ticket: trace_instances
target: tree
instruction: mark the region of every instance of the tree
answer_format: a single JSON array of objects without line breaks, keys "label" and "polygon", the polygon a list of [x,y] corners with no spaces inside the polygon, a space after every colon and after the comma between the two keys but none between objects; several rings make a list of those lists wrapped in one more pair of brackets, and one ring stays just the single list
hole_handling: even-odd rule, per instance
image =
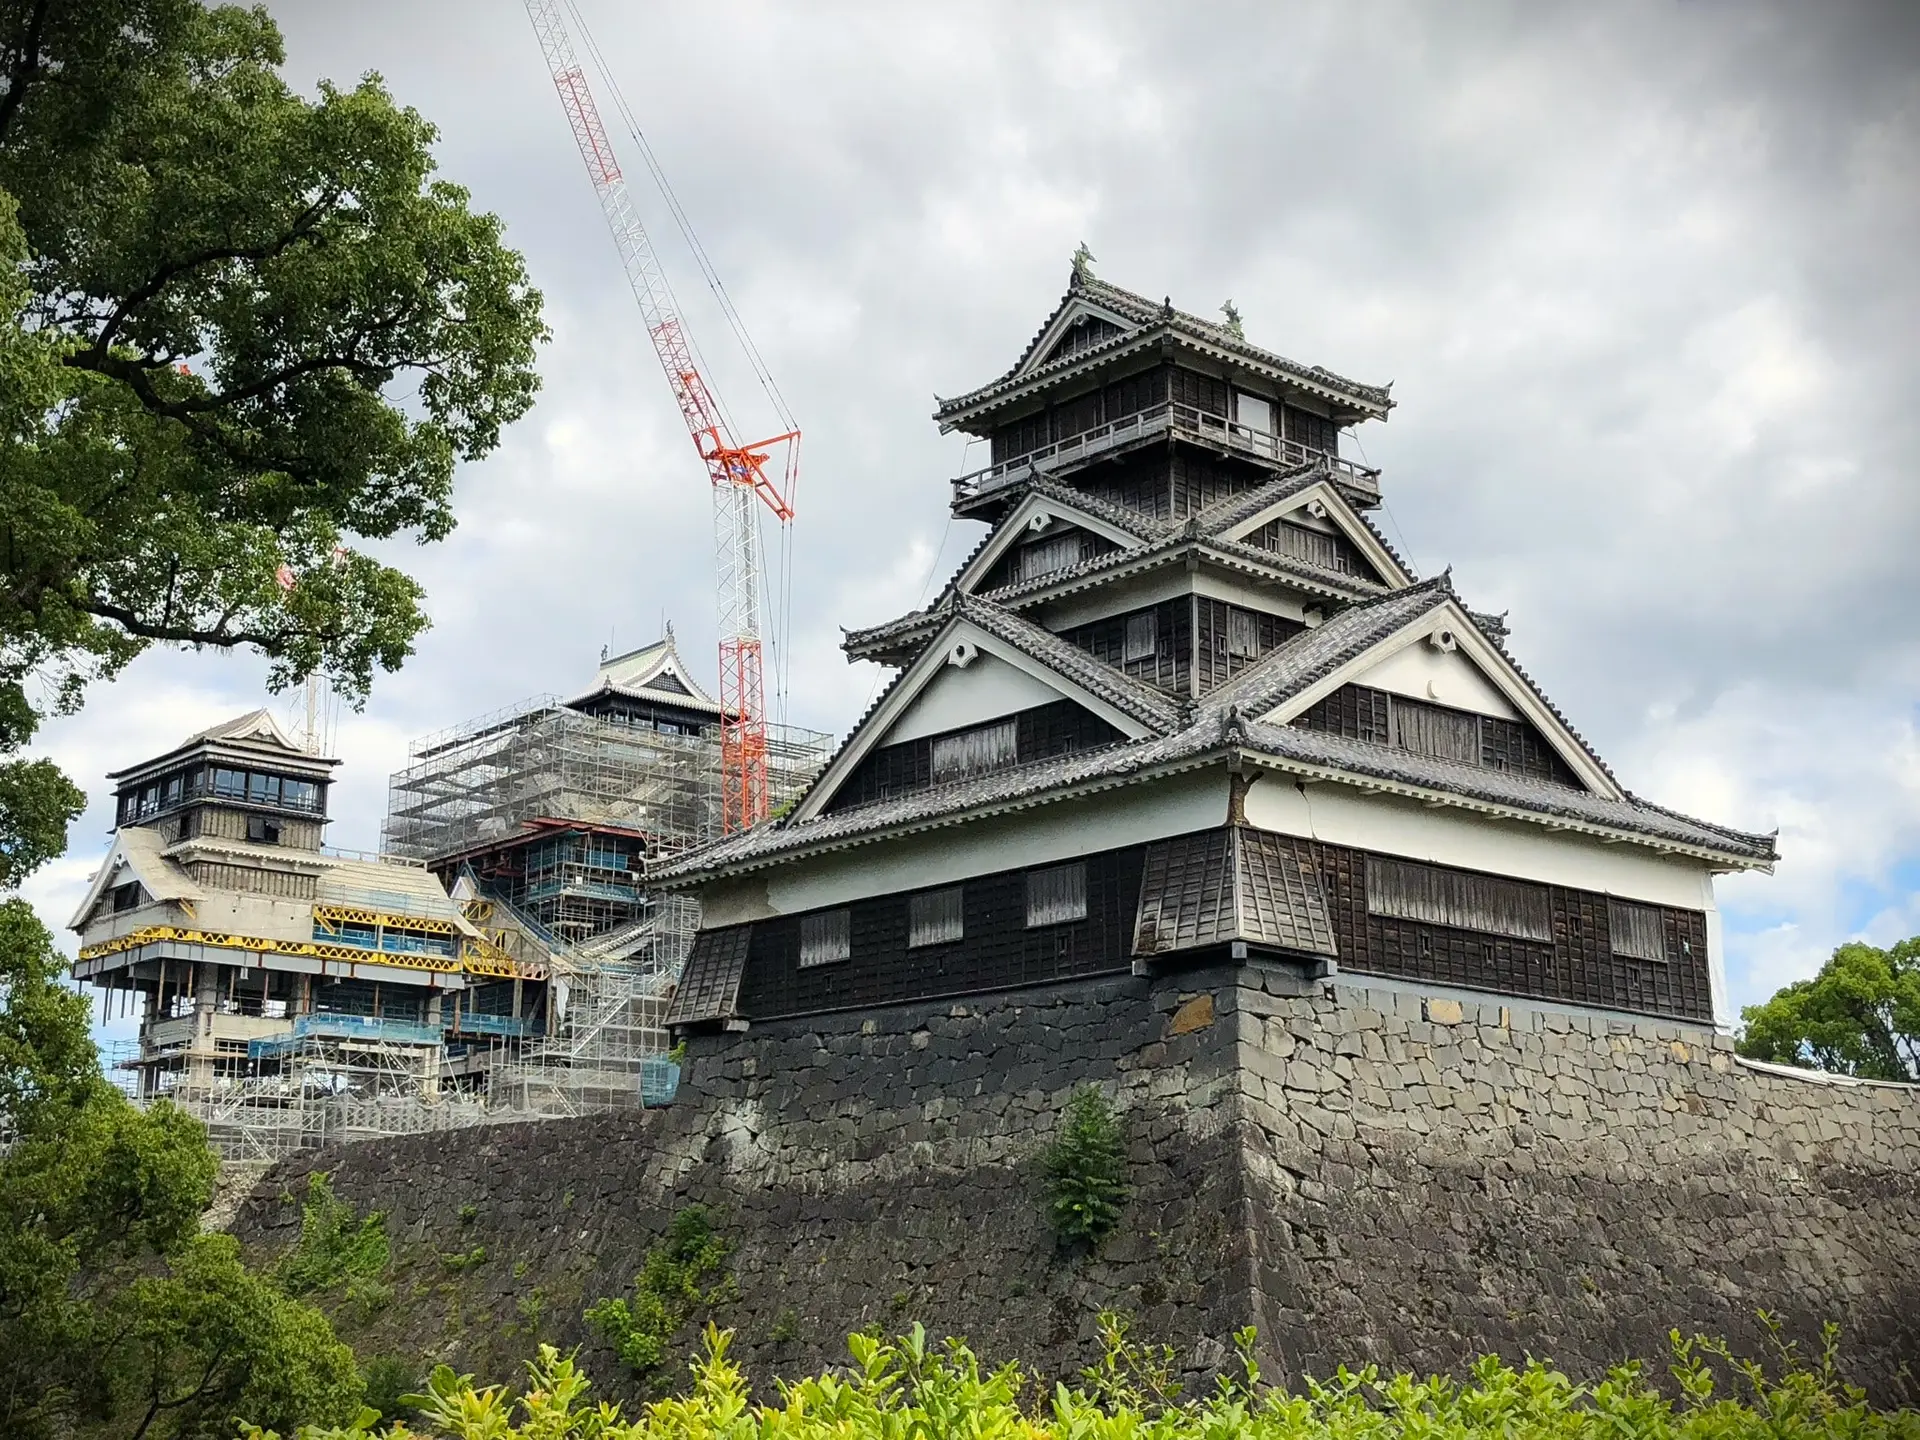
[{"label": "tree", "polygon": [[[377,78],[303,98],[281,79],[282,41],[266,12],[177,0],[0,0],[0,891],[59,853],[85,797],[52,763],[20,757],[43,715],[77,708],[90,681],[112,675],[152,644],[250,648],[268,657],[275,686],[322,672],[351,700],[404,660],[425,623],[417,583],[356,545],[449,533],[455,463],[484,457],[533,402],[541,303],[495,217],[470,211],[466,191],[434,178],[432,126],[391,99]],[[228,1433],[236,1409],[284,1424],[351,1420],[361,1381],[323,1317],[244,1265],[230,1239],[197,1234],[217,1166],[200,1125],[163,1103],[139,1111],[104,1080],[88,1031],[88,1003],[62,984],[63,961],[27,905],[0,898],[0,1433],[159,1437]]]},{"label": "tree", "polygon": [[64,961],[24,901],[0,902],[0,1128],[12,1141],[0,1159],[0,1434],[29,1437],[97,1426],[119,1435],[190,1435],[226,1419],[242,1399],[285,1420],[351,1417],[359,1399],[352,1361],[316,1312],[287,1299],[242,1266],[230,1239],[197,1234],[218,1167],[200,1124],[164,1103],[138,1110],[103,1078],[89,1033],[87,1000],[59,984]]},{"label": "tree", "polygon": [[[470,211],[465,190],[434,178],[432,125],[391,99],[376,76],[305,99],[281,78],[282,41],[263,9],[204,8],[193,0],[0,0],[0,307],[0,753],[13,754],[39,718],[25,687],[40,682],[40,708],[72,708],[88,680],[112,674],[151,644],[253,648],[270,658],[275,685],[323,672],[351,699],[364,696],[375,668],[397,667],[426,623],[416,582],[354,546],[406,534],[431,542],[450,532],[454,464],[487,455],[535,396],[534,350],[546,334],[520,255],[502,245],[499,219]],[[13,762],[0,786],[0,850],[29,863],[57,851],[80,796],[50,771]]]},{"label": "tree", "polygon": [[1863,1078],[1902,1081],[1920,1080],[1920,936],[1883,949],[1856,942],[1840,946],[1816,977],[1787,985],[1764,1004],[1743,1008],[1738,1052],[1747,1058],[1813,1067]]}]

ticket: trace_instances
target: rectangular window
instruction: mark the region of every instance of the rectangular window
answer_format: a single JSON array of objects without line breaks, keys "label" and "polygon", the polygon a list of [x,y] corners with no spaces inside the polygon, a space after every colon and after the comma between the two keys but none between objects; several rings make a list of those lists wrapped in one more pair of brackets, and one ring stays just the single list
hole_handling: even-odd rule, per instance
[{"label": "rectangular window", "polygon": [[803,916],[801,920],[799,966],[805,968],[845,961],[850,957],[850,912],[845,908]]},{"label": "rectangular window", "polygon": [[1026,878],[1026,924],[1029,929],[1085,919],[1087,915],[1086,869],[1083,862],[1029,872]]},{"label": "rectangular window", "polygon": [[1547,943],[1552,941],[1550,896],[1545,887],[1512,880],[1443,869],[1427,865],[1368,856],[1365,864],[1368,914]]},{"label": "rectangular window", "polygon": [[931,747],[930,770],[933,783],[942,783],[987,773],[1012,766],[1017,760],[1017,723],[1011,719],[934,739]]},{"label": "rectangular window", "polygon": [[1022,582],[1034,579],[1074,565],[1082,558],[1081,534],[1077,531],[1070,532],[1025,545],[1018,551],[1017,579]]},{"label": "rectangular window", "polygon": [[1227,614],[1227,654],[1234,657],[1253,657],[1258,651],[1257,617],[1251,612],[1229,607]]},{"label": "rectangular window", "polygon": [[963,938],[962,887],[955,887],[916,894],[909,898],[909,923],[908,946],[912,948],[956,942]]},{"label": "rectangular window", "polygon": [[112,907],[115,913],[125,912],[139,907],[144,901],[144,894],[141,886],[136,881],[116,886],[112,892]]},{"label": "rectangular window", "polygon": [[1402,698],[1397,695],[1391,698],[1392,742],[1394,746],[1414,753],[1478,766],[1482,761],[1479,719],[1477,715]]},{"label": "rectangular window", "polygon": [[1157,642],[1156,614],[1149,612],[1128,617],[1126,621],[1123,652],[1123,663],[1153,658],[1156,654]]},{"label": "rectangular window", "polygon": [[227,768],[216,768],[213,773],[213,791],[217,796],[236,798],[245,798],[246,772]]},{"label": "rectangular window", "polygon": [[1668,961],[1663,917],[1658,908],[1609,899],[1610,950],[1614,955],[1659,962]]},{"label": "rectangular window", "polygon": [[280,844],[281,827],[278,823],[258,816],[247,816],[247,837],[250,842],[269,844]]},{"label": "rectangular window", "polygon": [[176,804],[180,801],[182,793],[182,777],[177,774],[168,778],[165,782],[162,804],[168,806]]},{"label": "rectangular window", "polygon": [[1235,420],[1241,425],[1262,435],[1271,435],[1275,432],[1273,403],[1265,398],[1235,391]]}]

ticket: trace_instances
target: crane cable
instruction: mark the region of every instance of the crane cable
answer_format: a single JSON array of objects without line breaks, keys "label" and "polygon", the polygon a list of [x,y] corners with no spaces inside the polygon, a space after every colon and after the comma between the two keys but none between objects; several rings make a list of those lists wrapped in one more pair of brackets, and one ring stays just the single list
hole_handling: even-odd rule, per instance
[{"label": "crane cable", "polygon": [[[563,0],[586,54],[613,102],[614,110],[636,146],[683,239],[785,431],[800,429],[770,370],[628,104],[612,66],[608,63],[576,1]],[[771,634],[777,721],[784,729],[787,717],[788,677],[787,657],[790,649],[793,538],[791,522],[780,526],[778,605]],[[799,477],[797,466],[788,466],[785,497],[790,509],[794,507]],[[683,325],[682,329],[703,373],[712,373],[695,337]],[[717,394],[713,397],[726,424],[740,442],[746,440]],[[762,604],[769,598],[763,589]]]}]

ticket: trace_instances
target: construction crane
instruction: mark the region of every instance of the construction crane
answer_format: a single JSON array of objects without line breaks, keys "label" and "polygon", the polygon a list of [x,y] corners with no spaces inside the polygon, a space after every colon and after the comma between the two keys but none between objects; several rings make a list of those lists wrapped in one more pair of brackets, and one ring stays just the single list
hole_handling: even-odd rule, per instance
[{"label": "construction crane", "polygon": [[[559,0],[524,0],[541,48],[656,352],[711,485],[715,512],[718,607],[723,832],[745,829],[768,814],[767,739],[761,632],[762,575],[758,521],[762,504],[784,525],[790,522],[801,432],[796,428],[747,444],[736,443],[724,408],[695,362],[695,349],[656,254],[632,201],[586,75],[577,61]],[[785,468],[778,480],[770,468],[775,452],[784,449]],[[667,201],[685,223],[669,191]]]}]

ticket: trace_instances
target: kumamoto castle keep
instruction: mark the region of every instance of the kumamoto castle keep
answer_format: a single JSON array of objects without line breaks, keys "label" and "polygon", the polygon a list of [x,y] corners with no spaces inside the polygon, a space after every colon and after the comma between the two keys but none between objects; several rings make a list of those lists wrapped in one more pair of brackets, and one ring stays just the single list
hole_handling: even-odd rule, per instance
[{"label": "kumamoto castle keep", "polygon": [[[953,517],[982,527],[977,545],[926,608],[845,635],[845,653],[892,672],[838,749],[795,733],[775,819],[722,838],[688,782],[716,709],[666,647],[602,678],[643,721],[612,729],[584,698],[479,723],[419,748],[394,785],[385,856],[350,863],[316,853],[329,767],[252,720],[127,776],[135,797],[78,925],[86,978],[148,988],[173,1024],[198,1014],[225,1054],[143,1049],[141,1073],[256,1106],[315,1109],[290,1088],[300,1046],[374,1044],[390,1003],[414,1046],[386,1068],[422,1120],[371,1128],[337,1116],[345,1080],[289,1136],[234,1224],[249,1244],[285,1241],[309,1170],[403,1235],[447,1253],[482,1251],[459,1369],[485,1368],[526,1287],[561,1296],[617,1294],[677,1212],[700,1203],[731,1242],[736,1294],[715,1314],[754,1373],[797,1373],[841,1359],[848,1331],[926,1320],[1051,1377],[1089,1362],[1102,1308],[1203,1378],[1247,1324],[1271,1378],[1327,1373],[1344,1361],[1450,1371],[1489,1349],[1590,1374],[1629,1356],[1660,1363],[1670,1326],[1760,1345],[1767,1312],[1802,1342],[1837,1321],[1851,1370],[1887,1396],[1920,1397],[1920,1090],[1748,1062],[1734,1054],[1715,877],[1774,867],[1775,837],[1637,796],[1528,673],[1506,632],[1445,574],[1419,576],[1374,521],[1388,477],[1353,458],[1350,430],[1388,420],[1389,390],[1280,357],[1241,333],[1096,279],[1083,254],[1058,305],[1002,377],[936,405],[937,425],[985,441],[986,467],[949,481]],[[1127,1135],[1129,1192],[1119,1225],[1096,1249],[1063,1247],[1045,1216],[1042,1156],[1083,1085],[1109,1099]],[[581,802],[549,812],[505,803],[567,749],[685,754],[631,774],[679,786],[673,843],[644,810]],[[275,806],[206,803],[214,830],[176,834],[139,813],[147,780],[251,768],[278,778]],[[280,946],[249,962],[244,936],[155,939],[166,904],[246,917],[218,895],[282,885]],[[308,1075],[362,1073],[335,1052]]]}]

